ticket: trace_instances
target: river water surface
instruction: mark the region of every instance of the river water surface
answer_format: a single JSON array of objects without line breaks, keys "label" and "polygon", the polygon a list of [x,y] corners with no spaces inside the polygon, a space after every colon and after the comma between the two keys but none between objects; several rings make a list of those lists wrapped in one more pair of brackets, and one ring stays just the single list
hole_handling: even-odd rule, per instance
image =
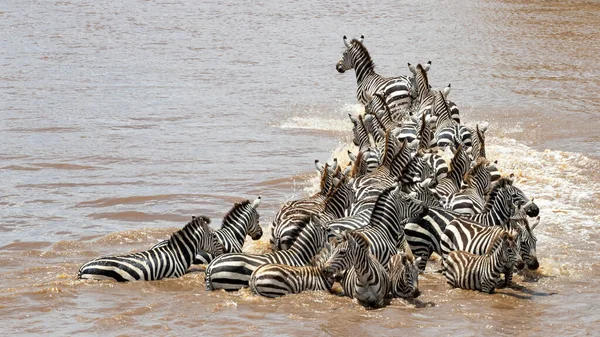
[{"label": "river water surface", "polygon": [[[378,6],[330,1],[232,2],[128,0],[116,2],[7,0],[0,7],[0,181],[0,323],[5,334],[166,335],[196,334],[213,335],[349,335],[565,335],[596,334],[600,325],[600,211],[600,136],[600,4],[595,1],[429,1],[413,2],[381,1]],[[421,277],[422,296],[414,301],[395,300],[386,308],[368,311],[349,300],[317,291],[273,300],[252,296],[248,291],[206,293],[203,272],[196,270],[179,279],[124,284],[75,280],[79,265],[95,257],[144,249],[186,223],[191,215],[210,215],[215,227],[233,202],[262,195],[261,222],[266,230],[279,206],[286,200],[305,196],[315,188],[314,160],[346,159],[343,154],[351,147],[348,113],[357,114],[354,71],[339,75],[334,68],[344,49],[342,37],[363,35],[380,74],[409,75],[406,63],[433,62],[429,78],[436,88],[452,83],[451,99],[459,105],[464,122],[490,121],[487,158],[497,159],[504,173],[516,173],[518,185],[540,205],[542,221],[536,230],[541,269],[514,277],[521,289],[501,289],[494,295],[450,289],[440,275],[428,272]],[[246,245],[247,252],[266,252],[268,237]]]}]

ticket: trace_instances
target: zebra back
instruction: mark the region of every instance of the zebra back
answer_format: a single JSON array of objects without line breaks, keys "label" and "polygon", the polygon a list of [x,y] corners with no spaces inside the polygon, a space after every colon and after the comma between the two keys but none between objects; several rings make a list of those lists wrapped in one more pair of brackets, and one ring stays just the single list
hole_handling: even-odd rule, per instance
[{"label": "zebra back", "polygon": [[191,221],[181,229],[171,235],[170,239],[164,245],[140,252],[122,255],[103,257],[90,261],[81,266],[78,272],[78,279],[112,279],[120,282],[140,280],[157,280],[170,277],[179,277],[185,274],[199,250],[204,250],[216,256],[223,254],[223,247],[214,234],[213,230],[208,226],[211,220],[204,216],[198,217],[193,216]]}]

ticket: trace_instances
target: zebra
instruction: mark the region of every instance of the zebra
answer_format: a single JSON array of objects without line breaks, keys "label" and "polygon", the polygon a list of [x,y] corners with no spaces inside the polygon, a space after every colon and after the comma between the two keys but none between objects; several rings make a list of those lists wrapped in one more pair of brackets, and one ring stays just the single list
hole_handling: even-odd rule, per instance
[{"label": "zebra", "polygon": [[525,215],[525,211],[522,207],[511,220],[510,226],[519,232],[520,237],[519,246],[519,259],[517,263],[517,269],[523,269],[526,265],[529,270],[537,270],[539,267],[536,248],[537,239],[534,234],[533,231],[540,222],[540,215],[536,216],[531,224]]},{"label": "zebra", "polygon": [[405,252],[401,252],[391,257],[389,264],[389,273],[391,285],[391,297],[414,298],[420,296],[420,292],[418,288],[418,280],[419,270],[418,265],[421,259],[419,256],[416,260],[408,248],[406,254]]},{"label": "zebra", "polygon": [[291,266],[303,266],[309,263],[314,256],[322,249],[329,238],[336,235],[325,227],[319,219],[314,216],[305,216],[304,221],[294,230],[290,248],[286,250],[282,250],[260,255],[254,254],[232,253],[222,255],[214,259],[208,266],[206,270],[206,290],[213,290],[221,289],[230,290],[238,290],[244,287],[248,287],[250,277],[253,271],[261,265],[269,263],[274,263],[283,264]]},{"label": "zebra", "polygon": [[472,146],[472,136],[470,130],[465,126],[458,123],[452,119],[451,113],[447,102],[445,99],[444,94],[440,91],[433,91],[433,96],[432,116],[435,116],[430,120],[435,122],[434,140],[438,147],[443,147],[450,146],[454,148],[458,147],[459,144],[464,144],[465,150],[469,150]]},{"label": "zebra", "polygon": [[[530,237],[526,237],[522,229],[513,219],[509,220],[508,227],[503,226],[483,226],[475,222],[466,219],[458,218],[450,222],[446,227],[440,240],[442,256],[443,261],[447,259],[450,252],[456,250],[466,251],[472,254],[483,255],[489,248],[497,236],[508,230],[515,238],[515,252],[519,255],[522,247],[529,254],[531,247]],[[505,274],[505,281],[504,286],[507,287],[511,285],[514,265],[510,264],[501,272]],[[535,242],[533,247],[535,255]]]},{"label": "zebra", "polygon": [[428,215],[424,217],[416,217],[407,220],[404,229],[404,233],[412,251],[415,255],[422,257],[419,267],[423,271],[430,256],[434,252],[442,256],[440,244],[441,238],[446,227],[451,221],[460,217],[474,221],[485,226],[499,226],[508,221],[515,212],[515,207],[522,207],[522,202],[518,196],[511,192],[508,188],[510,180],[506,178],[502,178],[499,184],[494,185],[488,197],[484,212],[474,215],[461,214],[456,212],[441,208],[429,207]]},{"label": "zebra", "polygon": [[[247,200],[235,204],[226,214],[222,222],[221,228],[214,233],[223,247],[223,253],[236,253],[241,252],[247,234],[255,241],[261,239],[263,232],[259,222],[260,216],[256,210],[260,204],[261,200],[260,196],[251,203]],[[208,264],[214,258],[211,254],[200,250],[194,259],[193,264]],[[169,240],[164,240],[151,247],[151,249],[166,245],[168,244]]]},{"label": "zebra", "polygon": [[[389,260],[396,252],[400,245],[399,239],[403,237],[403,221],[408,218],[425,216],[429,209],[421,203],[402,191],[400,185],[394,185],[381,192],[374,206],[369,220],[367,225],[358,222],[348,223],[345,229],[364,234],[367,239],[370,243],[370,248],[371,252],[383,265],[387,267]],[[350,225],[358,225],[362,227],[351,228]]]},{"label": "zebra", "polygon": [[325,201],[330,190],[332,183],[333,175],[328,168],[328,164],[326,163],[322,172],[320,184],[320,190],[315,194],[306,198],[290,201],[284,204],[276,214],[271,227],[271,235],[270,242],[273,250],[285,250],[290,248],[294,234],[304,221],[307,216],[319,214],[325,209]]},{"label": "zebra", "polygon": [[[386,102],[392,111],[403,109],[410,106],[412,99],[411,94],[412,88],[408,76],[400,76],[388,78],[381,76],[374,71],[375,66],[371,57],[366,47],[362,43],[364,37],[362,34],[360,39],[354,39],[349,43],[346,36],[342,37],[346,48],[341,59],[336,65],[336,69],[340,74],[350,69],[354,69],[356,74],[357,84],[357,99],[361,104],[366,105],[371,100],[375,93],[383,93],[386,98]],[[373,107],[375,112],[381,109],[378,107]]]},{"label": "zebra", "polygon": [[376,308],[383,307],[389,297],[391,283],[388,273],[382,264],[374,255],[370,253],[370,243],[366,236],[362,233],[354,232],[348,232],[345,236],[346,240],[338,245],[327,262],[324,267],[327,274],[332,275],[344,269],[347,269],[341,281],[342,287],[346,296],[357,299],[358,303],[368,308]]},{"label": "zebra", "polygon": [[460,190],[449,195],[445,203],[446,208],[460,213],[469,214],[474,214],[481,213],[485,205],[485,196],[489,193],[491,186],[491,173],[489,167],[489,162],[484,158],[479,158],[476,164],[470,168],[468,172],[464,176],[464,181],[467,185],[467,187]]},{"label": "zebra", "polygon": [[273,298],[283,296],[287,294],[297,294],[306,291],[324,290],[331,292],[335,279],[333,276],[325,272],[324,265],[331,253],[331,248],[329,244],[326,244],[324,249],[316,256],[314,262],[307,266],[292,266],[281,264],[272,263],[264,264],[255,269],[250,276],[249,287],[253,293],[261,296]]},{"label": "zebra", "polygon": [[413,100],[412,105],[411,114],[419,117],[427,114],[431,114],[431,106],[433,101],[433,97],[427,74],[431,66],[431,60],[424,67],[420,63],[415,67],[408,63],[408,68],[413,74],[413,87],[416,92],[416,99]]},{"label": "zebra", "polygon": [[212,229],[208,226],[210,219],[204,216],[197,217],[193,216],[191,221],[180,230],[172,234],[167,244],[154,248],[145,251],[123,255],[111,256],[98,258],[88,262],[81,266],[78,272],[78,279],[91,279],[102,280],[109,279],[121,282],[141,280],[149,281],[172,277],[179,277],[186,273],[198,251],[203,250],[215,256],[223,255],[223,247]]},{"label": "zebra", "polygon": [[527,216],[531,217],[535,217],[539,215],[539,207],[535,204],[533,199],[529,200],[529,199],[522,190],[513,185],[515,179],[514,174],[511,173],[508,178],[501,178],[497,180],[492,182],[492,190],[497,186],[501,186],[508,190],[508,193],[510,193],[515,203],[519,208],[523,208],[523,210]]},{"label": "zebra", "polygon": [[454,153],[454,156],[450,163],[450,169],[446,177],[439,180],[437,185],[431,190],[444,206],[447,204],[447,198],[452,194],[460,190],[463,181],[463,177],[468,170],[471,162],[468,154],[464,151],[462,143],[460,144]]},{"label": "zebra", "polygon": [[[386,99],[383,93],[377,92],[373,94],[373,97],[370,102],[365,105],[365,114],[371,114],[378,118],[377,119],[378,123],[386,132],[392,130],[398,126],[398,123],[386,102]],[[384,108],[380,110],[374,110],[377,106],[381,106]]]},{"label": "zebra", "polygon": [[484,292],[492,294],[500,281],[500,273],[506,269],[506,266],[514,262],[515,240],[508,232],[503,232],[494,242],[489,248],[485,255],[477,255],[458,250],[453,251],[449,254],[447,259],[442,262],[443,266],[443,274],[446,278],[449,285],[458,288],[478,290]]},{"label": "zebra", "polygon": [[359,151],[363,153],[363,157],[366,162],[366,172],[373,172],[380,164],[382,159],[383,151],[375,142],[373,137],[369,129],[365,123],[365,119],[371,118],[371,115],[364,117],[360,115],[356,118],[349,114],[349,116],[353,124],[353,142],[359,149]]}]

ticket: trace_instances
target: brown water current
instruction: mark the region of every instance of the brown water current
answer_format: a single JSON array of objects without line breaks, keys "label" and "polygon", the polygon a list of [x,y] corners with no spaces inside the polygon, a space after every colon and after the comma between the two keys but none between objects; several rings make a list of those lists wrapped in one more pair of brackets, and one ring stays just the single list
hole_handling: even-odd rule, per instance
[{"label": "brown water current", "polygon": [[[390,0],[371,4],[325,1],[231,2],[128,0],[118,2],[9,0],[0,7],[0,187],[0,331],[7,335],[184,335],[418,335],[595,335],[600,327],[600,211],[600,136],[600,4],[596,1],[428,1],[405,3]],[[465,123],[489,120],[488,158],[497,159],[503,172],[517,175],[517,185],[540,206],[542,222],[536,229],[540,270],[516,275],[517,289],[501,289],[493,295],[450,288],[435,270],[439,263],[434,261],[420,280],[421,297],[412,301],[396,300],[383,309],[366,310],[347,298],[316,292],[271,299],[256,297],[246,290],[231,293],[206,291],[201,267],[178,279],[129,283],[77,281],[78,266],[96,257],[145,249],[184,225],[192,215],[209,215],[216,227],[233,202],[262,195],[261,220],[265,232],[279,206],[287,200],[307,195],[317,185],[313,162],[347,158],[344,153],[351,148],[349,113],[357,114],[355,72],[337,73],[334,68],[344,49],[342,38],[362,35],[381,75],[409,75],[406,63],[433,62],[429,77],[435,88],[452,83],[451,99],[458,104]],[[247,241],[246,252],[266,252],[267,237],[258,242]]]}]

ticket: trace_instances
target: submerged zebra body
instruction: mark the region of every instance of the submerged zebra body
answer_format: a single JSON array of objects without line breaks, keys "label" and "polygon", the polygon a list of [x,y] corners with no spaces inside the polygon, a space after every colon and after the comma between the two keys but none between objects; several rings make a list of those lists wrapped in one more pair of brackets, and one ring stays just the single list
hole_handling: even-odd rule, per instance
[{"label": "submerged zebra body", "polygon": [[338,245],[325,265],[326,272],[332,275],[349,266],[352,266],[344,275],[341,282],[345,295],[351,298],[356,298],[359,303],[364,306],[370,308],[378,308],[385,305],[385,301],[390,291],[390,279],[388,273],[380,262],[369,251],[369,241],[362,233],[348,232],[346,236],[346,240]]},{"label": "submerged zebra body", "polygon": [[[252,204],[248,199],[240,203],[235,203],[225,216],[220,229],[214,232],[215,235],[223,247],[223,253],[234,253],[241,252],[247,234],[254,240],[261,239],[263,232],[258,221],[260,217],[256,209],[260,206],[261,197],[259,196]],[[213,260],[213,255],[204,251],[199,251],[194,259],[193,264],[208,264]],[[155,244],[152,248],[163,246],[168,244],[168,239]]]},{"label": "submerged zebra body", "polygon": [[316,260],[312,265],[304,266],[292,266],[281,264],[265,264],[258,267],[250,276],[249,286],[252,292],[258,295],[269,297],[279,297],[288,294],[297,294],[306,291],[310,291],[323,290],[330,291],[335,280],[333,276],[325,272],[323,267],[331,252],[329,245],[327,245],[316,258]]},{"label": "submerged zebra body", "polygon": [[249,286],[249,280],[253,271],[261,265],[269,263],[275,263],[293,266],[303,266],[309,263],[314,256],[323,248],[328,239],[330,232],[315,216],[307,216],[293,234],[289,249],[259,255],[255,254],[247,254],[237,253],[225,254],[213,260],[208,266],[206,270],[206,286],[207,290],[215,290],[219,289],[234,290]]},{"label": "submerged zebra body", "polygon": [[212,230],[208,225],[211,221],[206,217],[192,217],[191,221],[179,231],[173,233],[167,244],[141,252],[122,255],[103,257],[93,260],[81,266],[78,273],[78,279],[112,279],[120,282],[142,280],[149,281],[172,277],[179,277],[186,273],[198,251],[202,250],[217,256],[223,254],[223,247]]},{"label": "submerged zebra body", "polygon": [[453,287],[467,289],[477,290],[488,293],[493,293],[500,281],[500,273],[509,265],[513,262],[515,246],[515,239],[506,232],[503,232],[495,241],[485,255],[477,255],[458,250],[453,251],[449,254],[447,259],[443,261],[443,274],[446,278],[448,283]]}]

